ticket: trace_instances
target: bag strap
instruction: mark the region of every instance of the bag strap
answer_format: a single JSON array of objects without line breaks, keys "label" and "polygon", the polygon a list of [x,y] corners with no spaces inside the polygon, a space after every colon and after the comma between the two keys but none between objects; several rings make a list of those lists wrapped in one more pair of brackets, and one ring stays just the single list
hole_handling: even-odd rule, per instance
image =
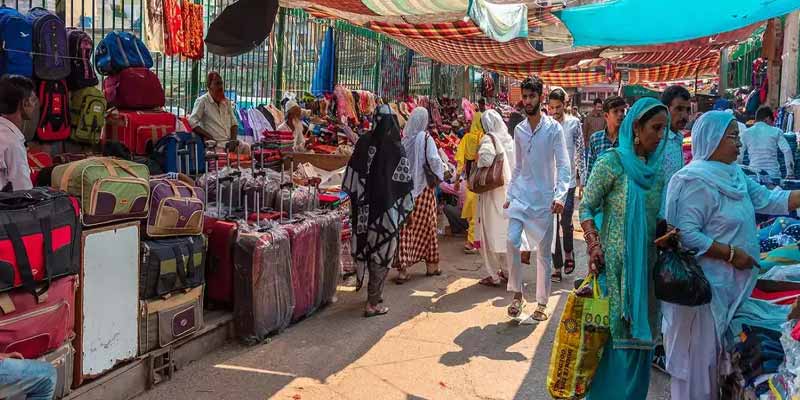
[{"label": "bag strap", "polygon": [[49,264],[52,258],[52,246],[51,241],[50,222],[46,217],[40,220],[43,237],[44,253],[44,267],[46,278],[43,282],[44,284],[41,290],[37,290],[37,285],[34,280],[29,258],[21,235],[15,223],[9,223],[4,225],[4,229],[7,233],[12,244],[17,262],[17,266],[22,281],[22,285],[25,290],[36,298],[37,302],[43,297],[49,288],[50,280]]},{"label": "bag strap", "polygon": [[182,249],[180,245],[175,245],[177,246],[172,247],[172,251],[175,257],[176,263],[176,272],[181,282],[185,286],[187,282],[187,273],[186,266],[183,259],[183,253]]},{"label": "bag strap", "polygon": [[[118,167],[134,177],[142,179],[144,179],[128,165],[124,162],[123,161],[111,158],[105,158],[102,160],[105,160]],[[116,170],[112,176],[116,176]]]},{"label": "bag strap", "polygon": [[59,185],[59,189],[65,192],[70,192],[68,191],[69,185],[69,181],[72,174],[78,166],[80,164],[76,161],[69,163],[61,178]]}]

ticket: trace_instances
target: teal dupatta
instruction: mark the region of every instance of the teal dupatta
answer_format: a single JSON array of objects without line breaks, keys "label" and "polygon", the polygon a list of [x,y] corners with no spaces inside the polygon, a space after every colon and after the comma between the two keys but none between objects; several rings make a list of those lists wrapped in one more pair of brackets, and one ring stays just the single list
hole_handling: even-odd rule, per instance
[{"label": "teal dupatta", "polygon": [[668,114],[668,109],[658,100],[651,98],[642,98],[630,108],[621,126],[619,141],[619,147],[611,150],[617,152],[628,180],[624,239],[625,243],[622,279],[626,280],[621,303],[622,318],[631,323],[631,336],[635,339],[649,342],[653,340],[653,333],[650,328],[648,315],[649,273],[648,247],[653,244],[644,242],[648,231],[647,224],[646,193],[654,184],[662,164],[666,137],[670,125],[669,114],[663,138],[655,151],[647,156],[647,162],[640,159],[634,150],[634,123],[654,107],[662,107]]}]

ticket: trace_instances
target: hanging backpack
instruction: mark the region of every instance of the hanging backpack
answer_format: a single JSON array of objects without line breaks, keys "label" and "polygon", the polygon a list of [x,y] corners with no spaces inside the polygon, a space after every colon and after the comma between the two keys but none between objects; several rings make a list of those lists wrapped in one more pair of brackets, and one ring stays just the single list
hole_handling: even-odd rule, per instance
[{"label": "hanging backpack", "polygon": [[98,45],[95,52],[95,65],[99,73],[103,75],[112,75],[119,72],[124,69],[132,67],[137,67],[152,68],[153,64],[152,56],[144,44],[139,38],[128,32],[110,32],[106,36]]},{"label": "hanging backpack", "polygon": [[69,54],[71,66],[71,73],[67,79],[67,83],[70,90],[75,90],[98,85],[99,81],[94,69],[92,58],[94,48],[93,41],[90,35],[80,29],[68,28],[67,33],[69,48]]},{"label": "hanging backpack", "polygon": [[44,80],[61,80],[67,78],[70,74],[70,64],[68,58],[68,46],[65,26],[63,21],[54,14],[41,7],[35,7],[28,12],[27,19],[32,25],[32,36],[33,42],[32,49],[35,54],[33,58],[33,72],[35,77]]},{"label": "hanging backpack", "polygon": [[105,114],[107,107],[107,102],[102,92],[98,89],[94,87],[87,87],[71,93],[69,106],[72,126],[72,130],[70,138],[74,141],[93,145],[99,143],[102,129],[105,125]]},{"label": "hanging backpack", "polygon": [[41,81],[39,88],[39,100],[41,107],[41,112],[38,126],[36,136],[40,141],[58,141],[67,139],[70,135],[70,127],[68,110],[68,93],[65,81]]},{"label": "hanging backpack", "polygon": [[26,18],[15,9],[3,5],[0,9],[0,40],[4,45],[4,49],[0,54],[0,75],[7,74],[15,74],[29,77],[33,77],[33,59],[31,54],[32,48],[32,25]]}]

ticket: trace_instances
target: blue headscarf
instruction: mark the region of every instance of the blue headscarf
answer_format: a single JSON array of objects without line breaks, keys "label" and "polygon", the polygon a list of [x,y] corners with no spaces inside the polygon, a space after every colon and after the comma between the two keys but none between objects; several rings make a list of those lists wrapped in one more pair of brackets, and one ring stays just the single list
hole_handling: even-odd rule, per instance
[{"label": "blue headscarf", "polygon": [[[653,335],[650,329],[648,303],[649,293],[648,248],[651,244],[643,240],[647,235],[646,193],[656,181],[661,168],[665,143],[670,125],[668,110],[661,102],[653,98],[642,98],[630,108],[620,128],[619,147],[612,150],[617,152],[628,180],[625,229],[625,247],[622,273],[625,289],[622,294],[622,316],[631,323],[631,334],[634,339],[645,341],[653,341]],[[647,156],[647,162],[643,161],[637,156],[634,146],[634,123],[650,110],[657,107],[663,108],[668,116],[663,137],[655,151]]]}]

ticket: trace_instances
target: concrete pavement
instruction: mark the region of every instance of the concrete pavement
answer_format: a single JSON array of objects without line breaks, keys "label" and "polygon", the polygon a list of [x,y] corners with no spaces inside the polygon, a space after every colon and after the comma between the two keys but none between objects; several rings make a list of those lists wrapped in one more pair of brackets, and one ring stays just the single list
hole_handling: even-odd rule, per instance
[{"label": "concrete pavement", "polygon": [[[365,289],[360,292],[339,292],[338,301],[261,345],[246,348],[233,342],[221,349],[210,349],[207,356],[177,372],[173,379],[140,396],[140,400],[275,399],[307,400],[338,399],[398,400],[441,399],[487,399],[539,400],[550,399],[545,384],[551,349],[558,320],[574,278],[586,274],[585,247],[582,241],[576,239],[577,271],[559,284],[554,284],[548,308],[553,315],[549,321],[534,326],[521,326],[508,322],[505,308],[509,302],[504,288],[487,288],[476,283],[483,276],[481,256],[461,253],[463,238],[442,238],[440,246],[443,275],[426,279],[423,264],[413,268],[413,281],[400,286],[387,282],[384,298],[391,311],[388,315],[369,319],[362,318]],[[649,399],[666,400],[667,379],[654,369]],[[527,279],[526,298],[534,302],[535,272],[530,268]],[[532,312],[534,306],[528,305],[527,312]]]}]

